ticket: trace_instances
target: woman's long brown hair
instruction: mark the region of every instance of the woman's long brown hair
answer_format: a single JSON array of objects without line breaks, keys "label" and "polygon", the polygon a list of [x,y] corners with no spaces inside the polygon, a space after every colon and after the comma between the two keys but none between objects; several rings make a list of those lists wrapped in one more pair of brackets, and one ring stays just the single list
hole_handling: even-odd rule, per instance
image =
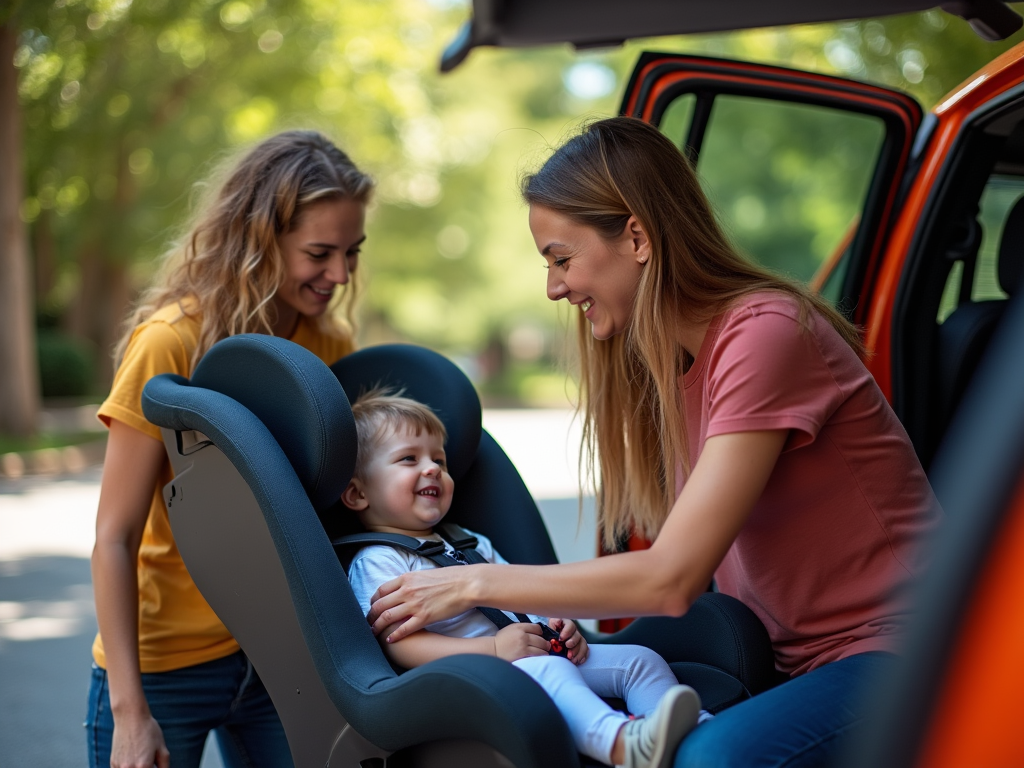
[{"label": "woman's long brown hair", "polygon": [[802,285],[783,279],[741,257],[727,240],[687,158],[656,128],[634,118],[613,118],[592,123],[556,150],[539,171],[524,178],[521,192],[528,205],[546,208],[593,229],[608,241],[620,236],[630,216],[635,216],[651,242],[651,256],[639,279],[630,325],[624,333],[604,341],[594,339],[588,320],[579,315],[580,397],[576,407],[582,415],[584,440],[581,461],[584,481],[596,491],[598,518],[605,547],[611,549],[633,532],[655,539],[674,501],[676,468],[687,477],[691,469],[686,425],[682,409],[679,378],[691,362],[672,330],[680,320],[693,323],[707,322],[740,296],[761,291],[779,291],[798,300],[805,325],[809,311],[821,313],[860,355],[864,350],[857,329],[828,303]]},{"label": "woman's long brown hair", "polygon": [[[329,199],[351,199],[366,203],[374,186],[371,178],[359,170],[349,157],[324,136],[316,131],[296,130],[281,133],[259,143],[221,174],[222,183],[209,185],[184,236],[164,254],[164,265],[153,285],[144,291],[125,322],[123,334],[114,351],[115,365],[119,365],[134,329],[161,308],[177,303],[185,314],[201,317],[200,337],[190,364],[192,368],[214,343],[229,336],[246,332],[271,333],[275,318],[272,299],[284,279],[284,265],[277,239],[296,225],[306,205]],[[355,294],[354,281],[341,295],[350,325]],[[339,333],[330,312],[316,319],[324,333]]]}]

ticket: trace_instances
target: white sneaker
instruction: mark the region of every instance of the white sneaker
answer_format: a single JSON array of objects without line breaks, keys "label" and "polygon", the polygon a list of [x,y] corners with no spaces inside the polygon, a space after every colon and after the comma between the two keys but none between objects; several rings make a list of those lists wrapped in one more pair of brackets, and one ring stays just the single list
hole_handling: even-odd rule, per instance
[{"label": "white sneaker", "polygon": [[685,685],[677,685],[667,691],[654,712],[645,718],[628,721],[622,730],[625,756],[624,768],[666,768],[673,758],[675,749],[686,734],[696,726],[701,710],[700,697],[693,688]]}]

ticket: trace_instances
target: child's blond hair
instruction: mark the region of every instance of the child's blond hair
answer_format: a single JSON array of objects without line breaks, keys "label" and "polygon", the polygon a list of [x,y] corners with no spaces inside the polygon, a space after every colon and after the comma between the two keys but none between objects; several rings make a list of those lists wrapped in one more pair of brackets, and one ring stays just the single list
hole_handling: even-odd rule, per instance
[{"label": "child's blond hair", "polygon": [[429,435],[439,438],[443,443],[447,441],[447,432],[443,423],[431,408],[415,400],[403,396],[401,391],[396,392],[385,388],[376,388],[360,395],[351,405],[357,433],[357,456],[354,477],[362,479],[366,463],[371,453],[385,436],[403,426],[413,427],[418,436],[423,430]]}]

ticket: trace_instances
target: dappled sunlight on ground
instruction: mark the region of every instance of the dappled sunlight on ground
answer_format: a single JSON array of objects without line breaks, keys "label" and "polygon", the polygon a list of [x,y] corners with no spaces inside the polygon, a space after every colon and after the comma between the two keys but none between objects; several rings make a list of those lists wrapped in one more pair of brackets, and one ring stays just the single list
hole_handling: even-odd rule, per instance
[{"label": "dappled sunlight on ground", "polygon": [[81,474],[67,478],[28,477],[17,480],[0,480],[0,561],[39,555],[64,555],[78,557],[89,557],[94,541],[95,515],[99,497],[100,469],[93,468]]}]

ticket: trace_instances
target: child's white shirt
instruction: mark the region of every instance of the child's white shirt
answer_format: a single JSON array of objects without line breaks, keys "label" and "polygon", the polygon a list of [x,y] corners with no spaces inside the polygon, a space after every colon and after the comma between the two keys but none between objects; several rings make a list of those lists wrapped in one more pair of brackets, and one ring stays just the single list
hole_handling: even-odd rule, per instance
[{"label": "child's white shirt", "polygon": [[[369,614],[371,598],[379,586],[407,572],[432,569],[440,567],[429,559],[398,548],[385,545],[370,545],[359,550],[351,562],[348,572],[350,584],[364,614]],[[429,631],[452,637],[468,638],[495,635],[498,629],[480,611],[473,609],[452,618],[433,623],[424,627]],[[478,539],[477,551],[489,563],[508,564],[494,549],[489,539],[478,533],[466,531]],[[547,622],[544,618],[527,614],[532,621]],[[444,542],[447,554],[452,554],[454,550],[448,543]],[[515,622],[515,615],[508,613],[509,617]]]}]

